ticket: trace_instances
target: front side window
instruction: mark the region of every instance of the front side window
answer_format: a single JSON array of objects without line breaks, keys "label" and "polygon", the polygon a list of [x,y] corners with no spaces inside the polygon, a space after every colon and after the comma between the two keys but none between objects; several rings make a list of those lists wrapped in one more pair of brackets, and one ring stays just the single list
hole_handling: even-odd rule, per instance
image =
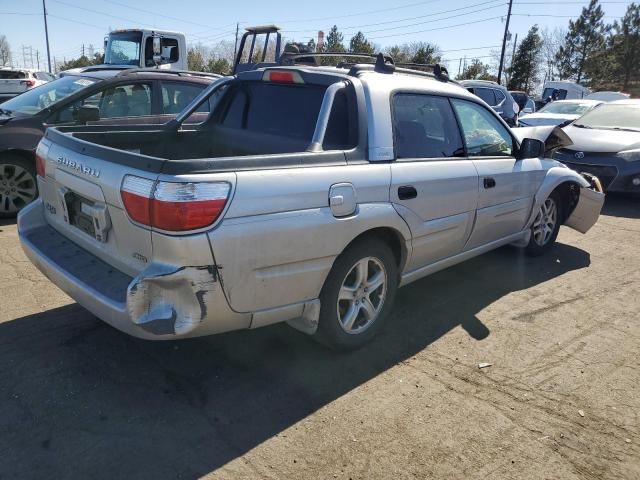
[{"label": "front side window", "polygon": [[393,98],[393,116],[396,156],[398,158],[431,158],[456,157],[464,155],[464,148],[457,123],[449,102],[447,98],[418,94],[396,94]]},{"label": "front side window", "polygon": [[466,145],[468,156],[511,156],[513,152],[513,140],[506,127],[496,118],[494,114],[482,106],[472,102],[458,99],[451,99],[461,125]]},{"label": "front side window", "polygon": [[58,112],[52,123],[63,123],[76,122],[80,106],[95,106],[99,108],[100,119],[126,117],[135,117],[151,115],[151,88],[149,84],[137,83],[109,87],[81,100],[74,102]]}]

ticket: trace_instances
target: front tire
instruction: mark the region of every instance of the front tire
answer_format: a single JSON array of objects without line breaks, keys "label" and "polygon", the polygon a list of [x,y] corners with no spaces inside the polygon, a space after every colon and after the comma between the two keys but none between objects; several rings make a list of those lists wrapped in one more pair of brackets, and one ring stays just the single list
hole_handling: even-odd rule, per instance
[{"label": "front tire", "polygon": [[321,308],[318,329],[314,337],[323,344],[337,350],[351,350],[359,348],[372,339],[380,330],[392,307],[398,285],[398,269],[396,259],[390,248],[381,240],[370,238],[352,244],[337,258],[320,294]]},{"label": "front tire", "polygon": [[5,156],[0,158],[0,218],[12,218],[16,216],[19,211],[38,197],[36,174],[33,164],[25,159],[18,156],[11,156]]},{"label": "front tire", "polygon": [[529,242],[526,248],[526,253],[531,256],[539,256],[547,252],[553,245],[557,238],[563,217],[563,213],[561,197],[557,192],[553,192],[542,204],[537,211],[536,216],[531,226],[531,234]]}]

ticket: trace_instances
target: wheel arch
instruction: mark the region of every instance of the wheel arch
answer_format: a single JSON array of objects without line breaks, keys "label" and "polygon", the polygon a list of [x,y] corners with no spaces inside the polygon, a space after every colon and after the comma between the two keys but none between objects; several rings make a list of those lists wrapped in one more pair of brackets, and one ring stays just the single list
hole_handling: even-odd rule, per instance
[{"label": "wheel arch", "polygon": [[407,246],[407,242],[401,232],[394,228],[389,226],[377,227],[371,228],[362,232],[354,238],[346,245],[343,251],[345,251],[353,245],[366,238],[375,238],[381,240],[390,247],[394,255],[399,274],[401,273],[408,260],[409,250]]},{"label": "wheel arch", "polygon": [[564,212],[562,222],[566,221],[575,208],[578,202],[581,187],[588,187],[589,183],[578,173],[572,170],[562,166],[549,168],[541,185],[535,195],[531,213],[526,226],[529,227],[533,221],[538,210],[545,199],[555,191],[559,192],[562,196],[563,200],[568,199],[570,207],[564,208]]},{"label": "wheel arch", "polygon": [[33,163],[33,167],[35,170],[35,159],[34,152],[28,150],[22,149],[8,149],[0,151],[0,161],[6,158],[14,156],[20,157],[20,158]]}]

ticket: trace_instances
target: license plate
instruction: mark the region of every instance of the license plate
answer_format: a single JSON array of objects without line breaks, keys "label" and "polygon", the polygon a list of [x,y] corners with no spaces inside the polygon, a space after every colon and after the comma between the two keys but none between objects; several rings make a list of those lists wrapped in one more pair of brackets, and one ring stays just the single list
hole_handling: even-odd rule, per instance
[{"label": "license plate", "polygon": [[60,193],[65,212],[65,220],[72,226],[76,228],[100,242],[107,242],[108,238],[108,232],[111,227],[110,219],[106,205],[88,199],[68,189],[63,188]]}]

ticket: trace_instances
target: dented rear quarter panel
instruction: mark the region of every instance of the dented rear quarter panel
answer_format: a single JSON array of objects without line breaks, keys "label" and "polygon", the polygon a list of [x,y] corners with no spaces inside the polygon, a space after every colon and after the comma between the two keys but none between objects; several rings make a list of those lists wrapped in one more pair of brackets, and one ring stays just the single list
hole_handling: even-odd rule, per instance
[{"label": "dented rear quarter panel", "polygon": [[[246,312],[278,307],[317,298],[336,257],[360,234],[378,227],[391,228],[399,234],[409,250],[411,236],[408,228],[389,201],[390,164],[367,164],[358,165],[238,172],[235,197],[222,223],[208,234],[230,306],[237,312]],[[357,208],[353,215],[336,218],[327,204],[331,184],[353,183],[357,198]]]}]

